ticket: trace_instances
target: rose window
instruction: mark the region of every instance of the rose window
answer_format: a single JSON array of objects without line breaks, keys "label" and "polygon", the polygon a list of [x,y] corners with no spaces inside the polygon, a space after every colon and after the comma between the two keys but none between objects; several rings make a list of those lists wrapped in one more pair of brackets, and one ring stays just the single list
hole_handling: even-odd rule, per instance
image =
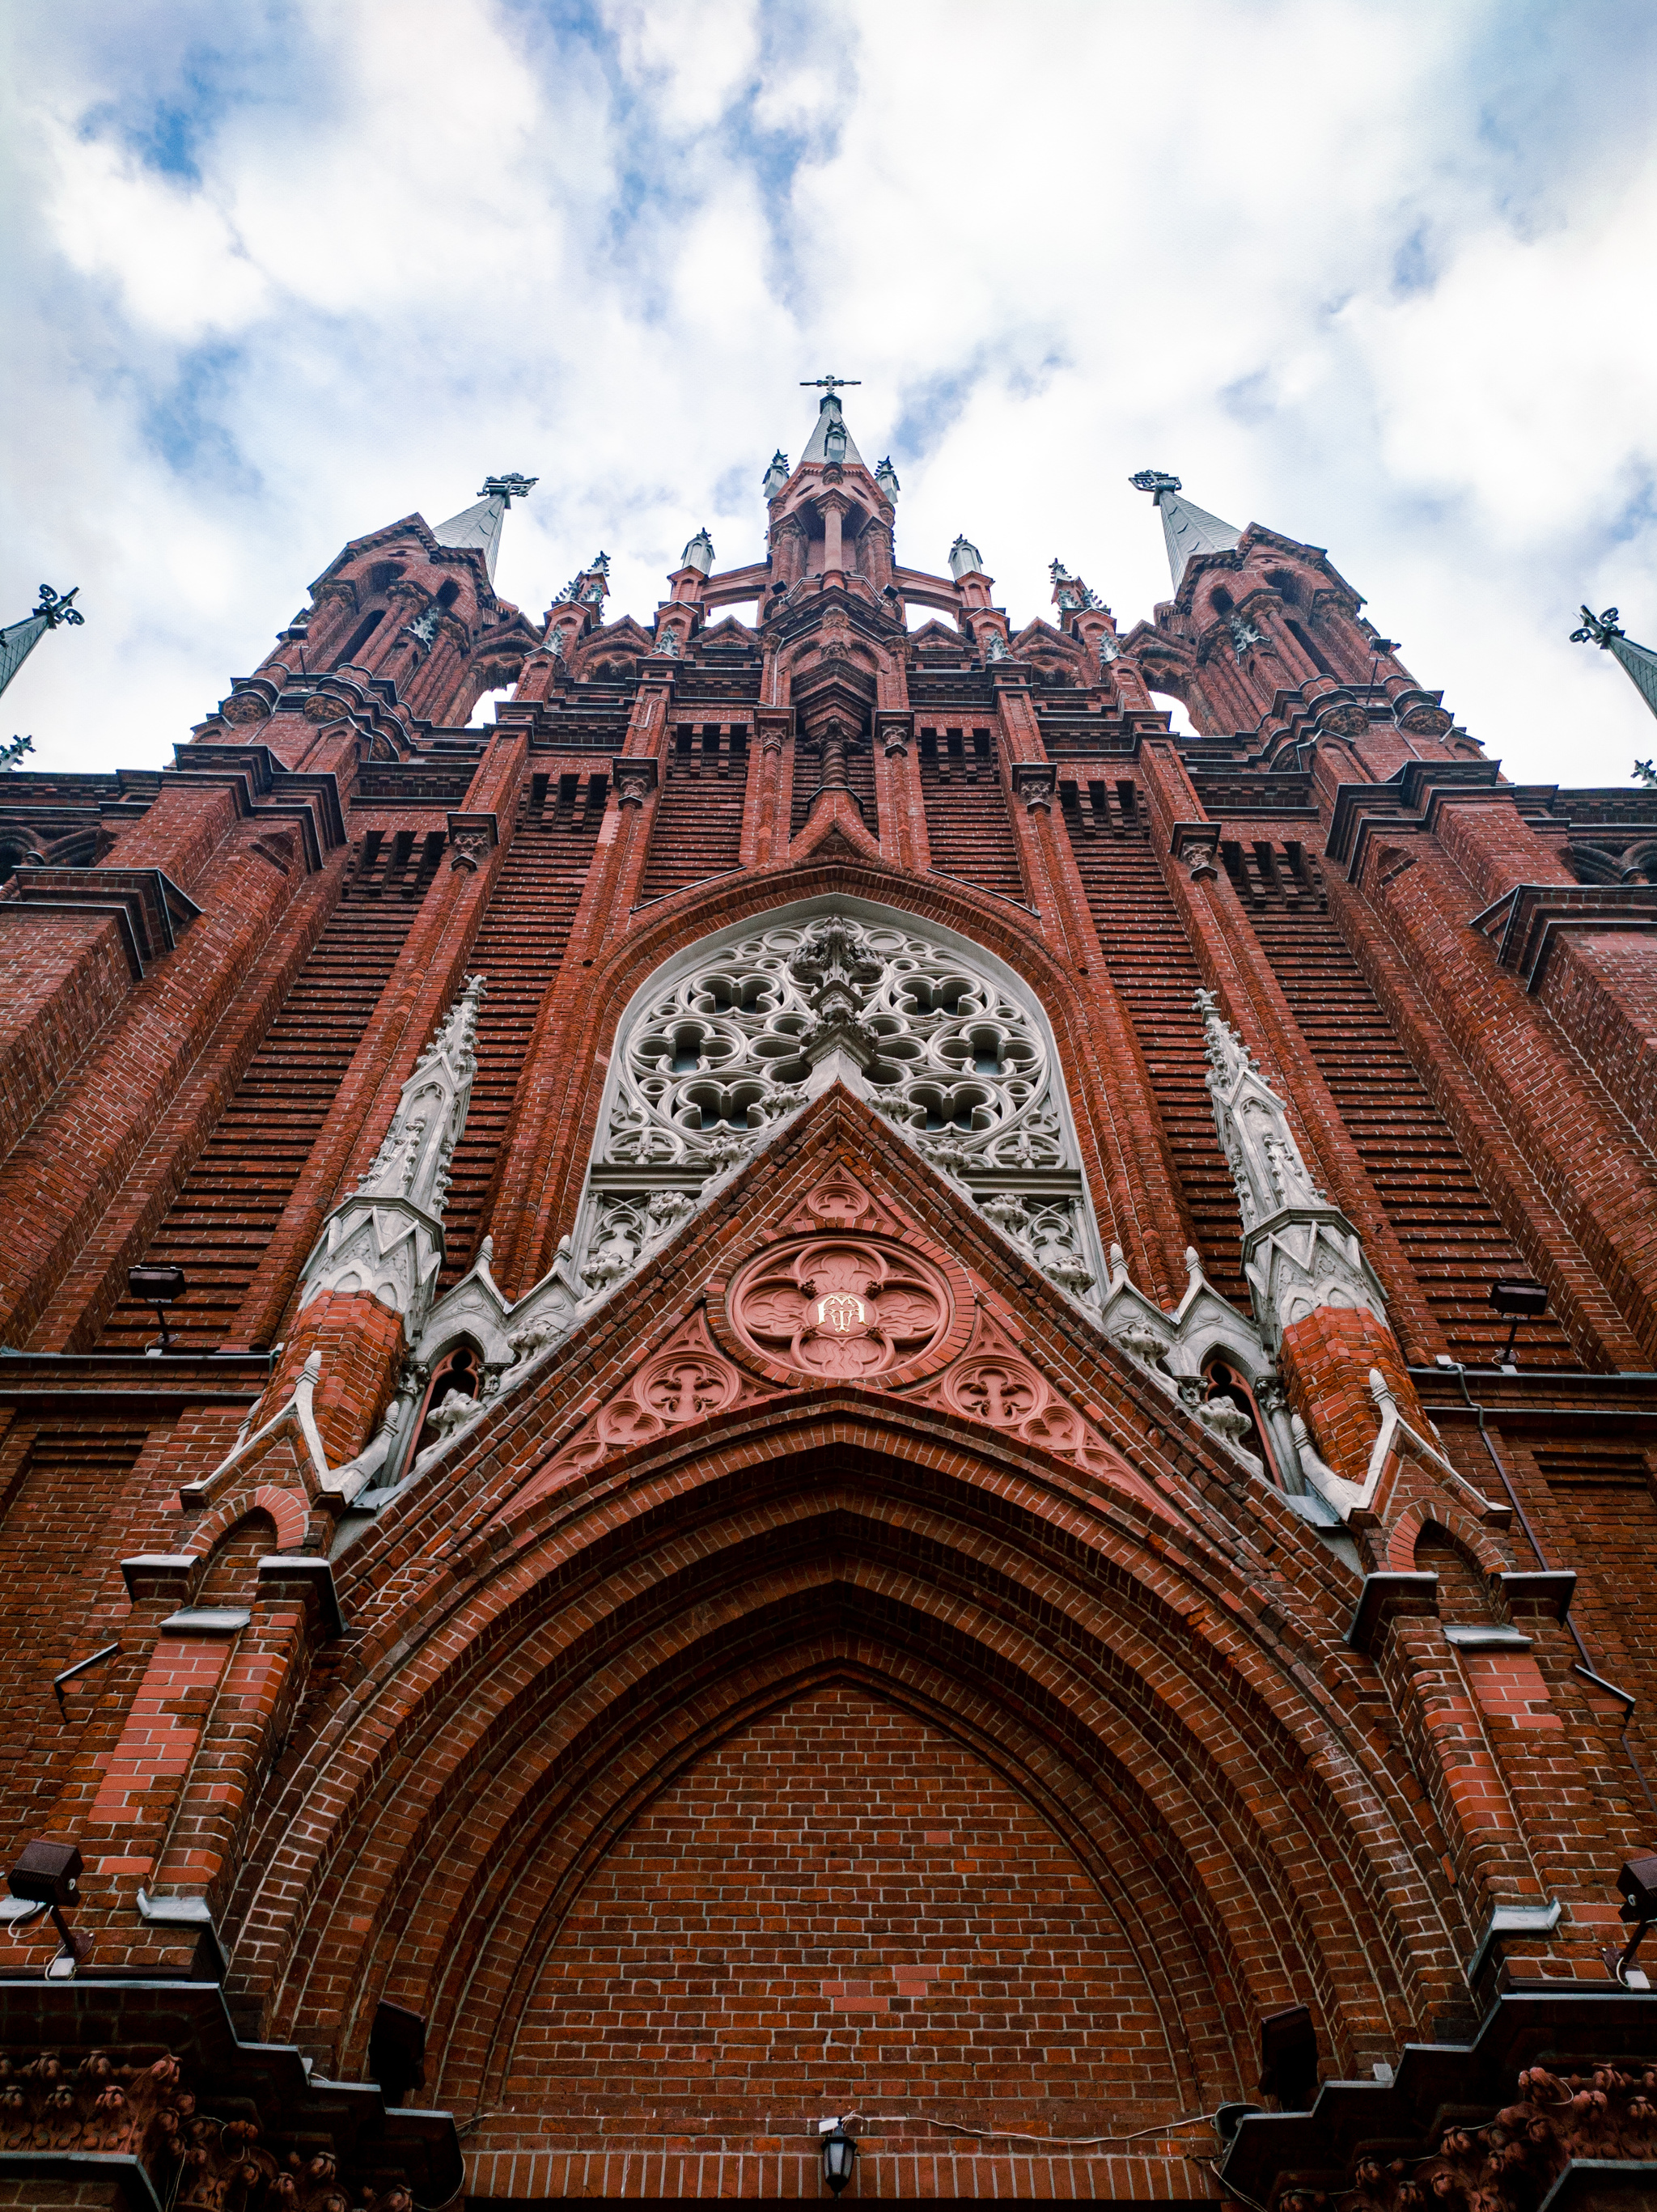
[{"label": "rose window", "polygon": [[[778,1126],[836,1079],[869,1103],[1063,1291],[1092,1311],[1103,1267],[1047,1024],[1029,989],[991,956],[888,910],[847,904],[828,911],[786,910],[762,926],[744,925],[680,957],[635,1000],[617,1039],[598,1141],[568,1261],[584,1305],[607,1294],[677,1231],[714,1184],[749,1159]],[[872,1358],[874,1338],[833,1331],[842,1359]]]}]

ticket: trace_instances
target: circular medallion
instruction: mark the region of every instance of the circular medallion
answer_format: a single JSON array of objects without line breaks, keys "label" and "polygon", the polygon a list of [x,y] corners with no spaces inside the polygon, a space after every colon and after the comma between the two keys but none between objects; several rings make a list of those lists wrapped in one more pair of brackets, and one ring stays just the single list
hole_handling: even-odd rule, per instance
[{"label": "circular medallion", "polygon": [[723,1317],[748,1354],[777,1379],[828,1381],[875,1380],[888,1385],[931,1371],[956,1352],[970,1319],[969,1299],[959,1296],[943,1268],[890,1238],[829,1234],[792,1239],[762,1251],[737,1271],[725,1296]]}]

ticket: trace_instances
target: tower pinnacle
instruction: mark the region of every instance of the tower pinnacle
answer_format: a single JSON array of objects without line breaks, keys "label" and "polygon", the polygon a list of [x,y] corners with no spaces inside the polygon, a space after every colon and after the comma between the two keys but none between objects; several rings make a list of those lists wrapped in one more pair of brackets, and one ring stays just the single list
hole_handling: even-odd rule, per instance
[{"label": "tower pinnacle", "polygon": [[1609,649],[1628,675],[1653,714],[1657,714],[1657,653],[1628,639],[1619,623],[1618,607],[1606,608],[1597,618],[1585,604],[1581,608],[1582,625],[1571,633],[1572,642],[1594,642],[1602,650]]},{"label": "tower pinnacle", "polygon": [[1193,556],[1232,550],[1240,541],[1241,532],[1225,521],[1180,496],[1182,488],[1180,477],[1164,471],[1146,468],[1128,479],[1135,488],[1149,493],[1161,511],[1173,582],[1177,591],[1187,564]]},{"label": "tower pinnacle", "polygon": [[489,580],[492,585],[504,517],[513,498],[525,498],[539,479],[513,472],[487,476],[476,504],[459,513],[436,527],[434,533],[439,544],[457,548],[471,548],[483,551]]}]

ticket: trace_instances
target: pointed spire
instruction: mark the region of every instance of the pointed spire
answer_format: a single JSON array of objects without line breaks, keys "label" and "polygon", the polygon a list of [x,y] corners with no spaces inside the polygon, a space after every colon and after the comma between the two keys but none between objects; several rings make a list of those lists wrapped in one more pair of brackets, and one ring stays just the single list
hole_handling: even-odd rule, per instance
[{"label": "pointed spire", "polygon": [[875,471],[875,483],[891,502],[895,505],[901,487],[889,455],[881,460]]},{"label": "pointed spire", "polygon": [[685,545],[682,556],[682,567],[694,568],[705,576],[710,573],[715,558],[714,547],[706,527],[702,526]]},{"label": "pointed spire", "polygon": [[836,392],[826,392],[820,404],[819,415],[813,434],[802,456],[802,465],[812,463],[835,463],[845,465],[866,466],[844,422],[841,403]]},{"label": "pointed spire", "polygon": [[1223,1151],[1233,1176],[1242,1224],[1244,1268],[1257,1321],[1268,1346],[1275,1354],[1284,1328],[1321,1305],[1341,1306],[1385,1313],[1381,1294],[1356,1231],[1316,1184],[1295,1139],[1284,1103],[1271,1087],[1238,1033],[1223,1018],[1212,992],[1198,989],[1193,1008],[1203,1026],[1208,1090]]},{"label": "pointed spire", "polygon": [[39,604],[30,615],[17,623],[0,629],[0,691],[3,691],[41,636],[48,630],[62,626],[82,627],[85,617],[71,605],[77,594],[78,586],[60,598],[50,586],[40,585]]},{"label": "pointed spire", "polygon": [[1240,541],[1241,532],[1227,522],[1181,497],[1181,482],[1176,476],[1148,468],[1135,474],[1128,480],[1137,489],[1150,493],[1161,511],[1173,583],[1177,592],[1189,561],[1195,556],[1231,550]]},{"label": "pointed spire", "polygon": [[555,595],[552,605],[568,604],[589,605],[600,610],[608,593],[610,556],[601,549],[585,569],[575,575]]},{"label": "pointed spire", "polygon": [[762,480],[762,489],[768,500],[774,499],[779,495],[786,484],[790,472],[787,455],[780,448],[775,451]]},{"label": "pointed spire", "polygon": [[440,545],[482,550],[489,580],[493,585],[499,544],[506,513],[513,498],[525,498],[538,480],[514,473],[487,477],[476,503],[437,526],[433,533]]},{"label": "pointed spire", "polygon": [[1606,608],[1597,618],[1585,604],[1581,608],[1583,624],[1571,634],[1572,641],[1596,643],[1602,650],[1609,649],[1632,681],[1649,709],[1657,715],[1657,653],[1628,639],[1619,624],[1618,607]]}]

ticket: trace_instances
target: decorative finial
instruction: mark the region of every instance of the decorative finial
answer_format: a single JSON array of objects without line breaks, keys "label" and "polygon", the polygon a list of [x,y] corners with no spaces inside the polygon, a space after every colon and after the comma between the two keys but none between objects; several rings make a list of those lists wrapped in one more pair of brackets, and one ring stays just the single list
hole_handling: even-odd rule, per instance
[{"label": "decorative finial", "polygon": [[478,494],[479,497],[502,496],[509,507],[513,498],[525,498],[538,482],[538,477],[529,477],[516,472],[488,476]]},{"label": "decorative finial", "polygon": [[901,488],[889,455],[879,461],[875,471],[875,480],[877,486],[895,503]]},{"label": "decorative finial", "polygon": [[1615,606],[1608,607],[1597,618],[1585,603],[1580,609],[1583,619],[1582,624],[1570,634],[1571,642],[1594,642],[1602,649],[1608,649],[1613,639],[1625,635],[1618,622],[1619,610]]},{"label": "decorative finial", "polygon": [[1167,491],[1177,492],[1182,489],[1182,482],[1176,475],[1152,469],[1144,469],[1128,478],[1132,486],[1152,495],[1153,499],[1159,500],[1161,493]]},{"label": "decorative finial", "polygon": [[838,389],[860,385],[860,380],[847,380],[830,375],[826,375],[815,380],[801,380],[801,388],[822,388],[832,393]]},{"label": "decorative finial", "polygon": [[978,548],[962,535],[958,535],[951,548],[949,557],[952,577],[957,580],[965,574],[981,572],[983,564],[981,553]]},{"label": "decorative finial", "polygon": [[44,619],[48,629],[54,629],[60,625],[83,626],[84,617],[72,605],[78,593],[78,586],[61,596],[42,583],[39,587],[39,603],[29,619]]}]

